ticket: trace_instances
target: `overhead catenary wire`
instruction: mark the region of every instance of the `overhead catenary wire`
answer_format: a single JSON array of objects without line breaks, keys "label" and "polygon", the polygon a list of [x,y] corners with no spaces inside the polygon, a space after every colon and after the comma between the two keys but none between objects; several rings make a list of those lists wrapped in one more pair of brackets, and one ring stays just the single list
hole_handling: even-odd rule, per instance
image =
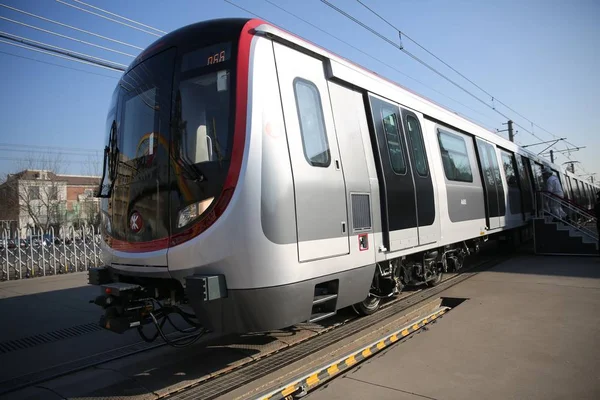
[{"label": "overhead catenary wire", "polygon": [[440,72],[416,56],[388,38],[373,29],[364,23],[334,5],[326,0],[320,0],[325,4],[336,11],[357,24],[372,33],[392,46],[406,54],[433,72],[449,82],[469,95],[480,102],[487,107],[492,109],[506,119],[510,119],[508,116],[490,106],[487,102],[481,99],[474,94]]},{"label": "overhead catenary wire", "polygon": [[526,120],[532,123],[532,121],[515,110],[484,89],[460,72],[436,55],[417,42],[409,36],[406,33],[395,26],[382,16],[371,8],[365,4],[360,0],[355,0],[360,4],[383,21],[385,23],[391,27],[395,30],[405,38],[409,40],[413,43],[436,59],[480,90],[487,95],[496,102],[500,103],[508,109],[512,111]]},{"label": "overhead catenary wire", "polygon": [[[103,66],[117,70],[124,71],[127,67],[127,65],[122,64],[101,58],[92,56],[82,53],[73,51],[52,45],[8,33],[0,31],[0,37],[6,39],[15,41],[34,47],[40,48],[44,50],[51,50],[70,57],[79,59],[90,62],[96,62]],[[123,67],[120,69],[117,67]]]},{"label": "overhead catenary wire", "polygon": [[77,152],[61,151],[53,150],[46,150],[24,149],[16,149],[0,148],[0,152],[17,153],[33,153],[50,154],[64,156],[73,157],[77,156],[78,157],[101,157],[101,150],[99,149],[96,154],[85,153]]},{"label": "overhead catenary wire", "polygon": [[17,8],[0,3],[0,6],[26,15],[30,16],[52,23],[75,30],[97,37],[116,43],[126,46],[134,48],[140,50],[144,50],[144,48],[127,43],[92,32],[66,24],[47,18],[25,11],[21,10]]},{"label": "overhead catenary wire", "polygon": [[[265,0],[266,2],[297,19],[309,25],[323,33],[354,49],[364,55],[408,78],[428,89],[433,91],[446,98],[486,118],[492,118],[459,101],[447,95],[419,80],[405,73],[399,69],[388,63],[366,52],[346,41],[328,32],[316,25],[283,8],[270,0]],[[474,118],[465,116],[486,127],[487,124]],[[227,1],[229,3],[235,6],[236,5]]]},{"label": "overhead catenary wire", "polygon": [[[477,96],[427,63],[401,46],[395,43],[381,34],[349,14],[332,4],[326,0],[320,0],[320,1],[344,16],[393,46],[441,77],[466,93],[487,107],[491,109],[508,120],[512,119],[511,118],[490,105],[485,101],[481,99]],[[539,140],[543,140],[534,133],[530,131],[522,125],[514,122],[514,125],[519,127],[523,130]]]},{"label": "overhead catenary wire", "polygon": [[[376,57],[365,52],[357,47],[330,33],[322,29],[316,25],[298,16],[268,0],[264,0],[267,2],[294,17],[298,19],[331,37],[345,44],[359,52],[403,75],[412,80],[460,105],[489,119],[490,117],[477,111],[466,105],[450,97],[430,86],[406,74],[395,67]],[[275,23],[270,21],[266,18],[228,0],[223,0],[227,3],[256,17],[264,20],[275,25]],[[483,126],[487,126],[487,124],[474,118],[461,114],[463,117],[468,118],[477,123]],[[458,115],[460,113],[450,110]]]},{"label": "overhead catenary wire", "polygon": [[60,0],[56,0],[57,2],[76,9],[99,17],[116,23],[137,30],[154,36],[161,37],[161,35],[129,24],[110,18],[94,12]]},{"label": "overhead catenary wire", "polygon": [[118,77],[106,75],[80,69],[67,66],[54,63],[47,61],[40,60],[33,58],[15,54],[8,52],[0,51],[1,54],[3,54],[14,57],[28,60],[45,64],[70,70],[98,76],[113,79],[118,79]]},{"label": "overhead catenary wire", "polygon": [[5,20],[9,22],[23,26],[56,36],[81,43],[87,45],[102,49],[108,51],[130,57],[136,57],[135,55],[119,51],[114,49],[99,45],[69,36],[38,27],[8,18],[1,16],[0,15],[0,19]]},{"label": "overhead catenary wire", "polygon": [[[140,49],[143,49],[140,47],[134,46],[130,44],[122,42],[93,33],[58,22],[50,20],[46,18],[35,15],[3,4],[0,4],[0,6],[11,9],[18,12],[21,12],[27,15],[30,15],[34,17],[64,26],[92,35],[108,40],[111,40],[117,43],[129,46]],[[391,68],[400,73],[408,78],[413,80],[420,84],[425,86],[439,94],[469,109],[474,112],[484,115],[480,113],[472,108],[442,93],[435,89],[430,87],[423,83],[405,74],[398,69],[380,60],[376,59],[375,60]],[[315,25],[310,23],[280,7],[268,0],[264,0],[282,10],[299,19],[334,38],[341,41],[346,44],[352,47],[356,50],[372,58],[374,57],[365,52],[329,33],[319,28]],[[126,18],[99,8],[90,5],[81,1],[77,0],[72,0],[74,1],[88,6],[118,17],[125,19]],[[69,58],[70,57],[59,57],[65,59],[72,61],[75,61],[90,65],[94,65],[94,63],[86,62],[87,60],[83,60],[79,59],[79,60]],[[538,136],[529,131],[528,129],[517,123],[514,124],[522,129],[526,132],[533,135],[537,138],[541,140]],[[378,34],[374,31],[372,32],[376,34],[389,43],[395,45],[395,47],[399,47],[395,43],[386,38],[382,35]],[[250,14],[257,15],[229,1],[225,0],[228,3],[242,9]],[[119,53],[133,57],[134,55],[129,54],[117,51],[113,49],[104,48],[109,51],[113,51]],[[88,42],[80,41],[85,44],[89,44],[93,46],[102,48],[102,46],[95,45]],[[48,33],[55,34],[59,36],[65,37],[65,35],[58,34],[54,32],[48,31]],[[112,61],[96,58],[97,57],[87,56],[96,59],[106,61],[112,63]],[[547,131],[543,128],[536,124],[534,125],[536,126],[552,135],[552,133]],[[62,1],[56,0],[59,2],[77,8],[79,8]],[[35,27],[30,25],[34,29],[39,29],[37,30],[45,31],[44,29]],[[143,25],[143,24],[137,22],[137,21],[126,19],[131,22],[136,23]],[[35,50],[44,54],[49,54],[48,52],[44,51]],[[14,22],[27,26],[30,26],[27,24],[21,23],[15,20]],[[501,113],[496,110],[494,110],[504,117],[508,119],[505,115]],[[24,46],[17,46],[19,47],[26,48],[30,50],[34,50],[34,49],[29,48]],[[0,18],[13,22],[12,20],[7,18],[1,17]],[[411,38],[404,34],[402,34],[410,40],[414,42]],[[154,29],[158,31],[164,32],[151,27],[147,26],[150,29]],[[55,65],[60,67],[60,65],[50,63],[51,65]],[[4,43],[14,45],[14,44],[1,41]],[[81,54],[83,53],[72,52],[75,54]],[[485,105],[489,107],[489,104],[484,102]],[[531,122],[527,117],[522,117],[524,118]],[[43,61],[31,59],[34,61],[38,61],[43,62]],[[70,38],[77,41],[79,41],[78,39]],[[121,64],[114,63],[117,65],[121,65],[127,67]],[[51,54],[49,55],[59,56],[55,54]],[[4,53],[8,55],[13,55],[8,53]],[[82,72],[87,72],[82,70],[78,70]],[[496,99],[499,103],[504,104]],[[14,55],[13,56],[19,57],[21,56]],[[118,71],[122,71],[121,69],[117,69]],[[65,49],[58,48],[58,49],[65,50]],[[483,126],[487,124],[482,123]],[[328,2],[321,0],[325,3]],[[101,76],[110,77],[105,75]],[[87,12],[87,10],[81,10]],[[27,58],[26,56],[21,58]],[[511,108],[505,105],[509,109]],[[359,1],[359,3],[364,4]],[[154,34],[156,36],[160,36],[155,34]],[[51,47],[56,47],[55,45]],[[422,63],[424,61],[419,61]],[[456,72],[460,74],[457,70]],[[390,24],[390,26],[394,26]],[[69,38],[68,36],[65,38]],[[485,117],[488,118],[488,116]]]},{"label": "overhead catenary wire", "polygon": [[[391,23],[370,7],[360,0],[355,0],[360,4],[380,19],[399,33],[403,37],[407,39],[429,54],[457,74],[487,95],[494,101],[502,105],[506,108],[527,121],[533,126],[536,126],[552,136],[554,138],[558,138],[558,136],[542,127],[541,126],[500,100],[469,78],[453,67],[429,50]],[[532,132],[525,130],[529,133],[540,140],[543,140],[535,135],[532,128]],[[515,124],[523,129],[525,129],[520,124]],[[565,141],[565,142],[574,146],[572,143]]]},{"label": "overhead catenary wire", "polygon": [[86,6],[103,12],[110,15],[115,16],[122,19],[139,25],[156,31],[163,34],[166,34],[167,32],[139,22],[125,17],[121,15],[114,13],[108,11],[95,6],[89,4],[79,0],[71,0],[73,1],[82,4]]},{"label": "overhead catenary wire", "polygon": [[11,42],[9,41],[0,39],[0,42],[14,46],[49,55],[64,59],[102,68],[114,71],[121,71],[114,68],[108,67],[92,62],[80,60],[81,59],[60,55],[62,54],[56,54],[56,51],[47,51],[36,48],[29,46]]},{"label": "overhead catenary wire", "polygon": [[[490,109],[507,119],[511,119],[505,114],[496,109],[490,105],[448,78],[438,71],[428,65],[413,54],[404,49],[405,53],[434,72],[469,94]],[[372,58],[374,57],[371,56],[361,50],[311,23],[286,10],[269,0],[265,0],[266,2],[302,21],[310,25],[324,33],[348,45],[358,51]],[[382,35],[356,20],[352,16],[346,15],[349,18],[360,24],[366,29],[370,30],[371,32],[395,47],[402,50],[398,45]],[[434,89],[432,89],[441,95],[471,110],[476,112],[481,115],[485,115],[460,102]],[[542,139],[532,131],[530,131],[522,125],[517,122],[513,124],[541,141]],[[228,0],[224,0],[228,3],[242,10],[260,18],[262,17]],[[484,126],[488,125],[471,117],[465,116],[465,118],[470,119]],[[397,69],[376,58],[375,60],[397,71]],[[423,84],[426,88],[428,86],[417,80],[399,71],[400,73],[417,82]],[[327,2],[322,0],[326,4],[335,9],[338,8]],[[399,33],[399,30],[394,27]],[[342,11],[338,9],[337,12]],[[487,118],[490,118],[486,115]]]},{"label": "overhead catenary wire", "polygon": [[99,151],[97,149],[79,148],[73,147],[59,146],[37,145],[28,144],[8,143],[0,143],[0,147],[21,148],[47,149],[60,150],[68,151],[89,152],[91,153]]},{"label": "overhead catenary wire", "polygon": [[[52,160],[52,163],[65,164],[81,164],[88,165],[96,163],[100,164],[102,162],[100,161],[94,162],[90,161],[76,160]],[[23,158],[11,157],[6,157],[0,156],[0,160],[5,161],[23,161]],[[35,161],[34,159],[33,163],[41,163],[43,164],[47,162],[43,160]]]}]

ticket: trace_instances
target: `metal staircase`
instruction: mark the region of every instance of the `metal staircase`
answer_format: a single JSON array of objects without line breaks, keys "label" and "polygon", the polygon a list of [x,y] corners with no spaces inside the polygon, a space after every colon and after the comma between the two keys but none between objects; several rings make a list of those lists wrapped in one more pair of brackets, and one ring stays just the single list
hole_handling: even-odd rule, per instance
[{"label": "metal staircase", "polygon": [[533,222],[534,232],[535,253],[543,255],[586,255],[599,256],[598,235],[596,227],[596,218],[587,210],[578,205],[547,192],[537,192],[536,197],[536,208]]}]

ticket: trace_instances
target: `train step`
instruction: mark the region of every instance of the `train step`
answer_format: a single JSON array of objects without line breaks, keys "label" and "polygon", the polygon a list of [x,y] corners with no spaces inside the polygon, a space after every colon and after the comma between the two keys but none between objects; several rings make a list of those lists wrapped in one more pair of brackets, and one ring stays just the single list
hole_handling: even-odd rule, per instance
[{"label": "train step", "polygon": [[333,316],[336,315],[336,311],[331,311],[333,312],[324,312],[313,314],[309,320],[307,321],[311,323],[312,323],[320,321]]},{"label": "train step", "polygon": [[312,304],[311,316],[307,322],[316,322],[327,318],[336,314],[337,310],[338,293],[339,287],[337,281],[329,281],[320,283],[315,286]]},{"label": "train step", "polygon": [[321,295],[317,295],[314,297],[313,304],[314,305],[322,304],[332,300],[337,299],[337,294],[323,294]]}]

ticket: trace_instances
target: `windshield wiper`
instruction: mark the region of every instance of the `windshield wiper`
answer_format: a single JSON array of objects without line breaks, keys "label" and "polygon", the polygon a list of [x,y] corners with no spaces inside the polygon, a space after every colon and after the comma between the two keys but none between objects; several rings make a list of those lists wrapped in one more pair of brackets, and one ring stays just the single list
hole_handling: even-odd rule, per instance
[{"label": "windshield wiper", "polygon": [[[109,137],[109,142],[107,146],[106,145],[104,150],[103,171],[102,177],[100,181],[98,190],[95,197],[100,198],[110,198],[117,176],[118,154],[117,140],[116,135],[116,121],[113,120]],[[108,177],[110,180],[110,184],[108,187],[108,191],[105,195],[103,192],[104,187],[103,183],[106,177],[107,165],[108,163]]]}]

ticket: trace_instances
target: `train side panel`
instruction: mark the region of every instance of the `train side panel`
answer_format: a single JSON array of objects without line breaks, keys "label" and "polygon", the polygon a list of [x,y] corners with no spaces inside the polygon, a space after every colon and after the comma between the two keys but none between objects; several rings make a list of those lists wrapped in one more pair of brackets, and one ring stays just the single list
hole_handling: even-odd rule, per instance
[{"label": "train side panel", "polygon": [[439,207],[441,218],[441,244],[446,245],[482,236],[485,232],[485,212],[483,188],[472,137],[452,130],[426,119],[424,125],[428,144],[431,149],[430,156],[431,165],[436,171],[436,185],[439,191]]}]

